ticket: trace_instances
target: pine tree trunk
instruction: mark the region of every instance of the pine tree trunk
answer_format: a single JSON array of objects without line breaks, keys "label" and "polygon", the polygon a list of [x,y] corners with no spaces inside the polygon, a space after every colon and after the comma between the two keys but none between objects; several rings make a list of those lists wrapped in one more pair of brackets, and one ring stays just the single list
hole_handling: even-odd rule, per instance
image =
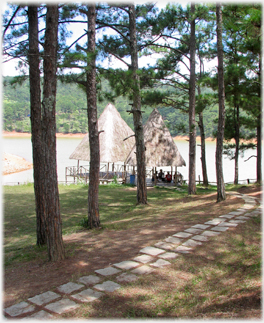
[{"label": "pine tree trunk", "polygon": [[257,183],[261,183],[262,181],[262,127],[261,123],[262,121],[261,114],[262,112],[260,110],[260,114],[258,118],[258,123],[259,125],[257,127],[257,166]]},{"label": "pine tree trunk", "polygon": [[56,77],[57,63],[57,44],[58,22],[58,5],[47,5],[45,41],[44,48],[44,58],[43,65],[44,75],[43,96],[43,100],[42,104],[43,112],[42,133],[43,149],[44,158],[43,159],[45,179],[46,217],[46,230],[47,244],[49,260],[55,261],[64,259],[65,254],[62,237],[62,227],[60,211],[59,196],[57,178],[56,147],[56,123],[55,116],[56,94],[56,85],[57,81]]},{"label": "pine tree trunk", "polygon": [[[195,31],[195,19],[193,18],[191,22],[190,48],[190,71],[189,94],[189,179],[188,192],[191,196],[191,194],[196,194],[196,185],[195,181],[196,173],[196,135],[195,112],[195,81],[196,77],[195,72],[195,54],[196,50]],[[194,15],[195,11],[195,5],[193,2],[191,5],[191,14]]]},{"label": "pine tree trunk", "polygon": [[28,22],[29,44],[29,51],[28,55],[30,83],[30,106],[32,142],[33,166],[34,186],[35,200],[37,229],[36,227],[37,239],[37,245],[40,246],[46,244],[45,219],[45,208],[44,185],[44,177],[42,141],[41,120],[41,95],[39,62],[40,62],[38,35],[38,7],[33,5],[28,7]]},{"label": "pine tree trunk", "polygon": [[89,57],[87,73],[87,86],[86,90],[87,96],[87,103],[88,125],[89,132],[90,152],[90,164],[89,179],[88,202],[88,224],[90,229],[94,228],[98,228],[100,226],[99,207],[98,201],[99,189],[99,180],[100,158],[99,135],[98,131],[97,112],[96,80],[95,49],[95,31],[96,13],[95,4],[88,5],[88,49]]},{"label": "pine tree trunk", "polygon": [[235,114],[237,114],[233,117],[235,117],[235,169],[234,184],[237,185],[238,183],[238,179],[239,173],[238,175],[239,166],[238,168],[239,150],[239,141],[240,137],[239,132],[240,125],[239,116],[239,106],[236,106],[235,109]]},{"label": "pine tree trunk", "polygon": [[208,185],[208,180],[206,162],[206,156],[205,141],[205,137],[203,121],[203,114],[201,111],[199,114],[199,123],[198,123],[200,131],[201,141],[201,161],[202,165],[203,181],[203,185],[207,187]]},{"label": "pine tree trunk", "polygon": [[139,77],[137,73],[138,69],[138,56],[137,47],[136,30],[135,7],[134,5],[129,5],[129,21],[130,35],[131,57],[131,63],[132,67],[134,84],[133,93],[133,110],[132,108],[134,125],[136,146],[137,170],[137,204],[147,204],[147,195],[146,180],[145,157],[145,150],[144,135],[142,117],[141,107],[140,86],[140,82]]},{"label": "pine tree trunk", "polygon": [[225,93],[224,82],[223,59],[223,55],[222,32],[222,19],[221,4],[217,2],[216,6],[217,26],[217,43],[218,65],[218,87],[219,109],[218,131],[217,136],[216,159],[217,190],[217,202],[220,202],[226,199],[225,188],[223,174],[222,156],[223,150],[224,131],[225,125]]},{"label": "pine tree trunk", "polygon": [[[260,108],[259,115],[257,121],[257,162],[256,166],[257,170],[257,183],[261,183],[262,181],[262,105],[260,104]],[[259,55],[259,84],[263,84],[261,83],[262,65],[262,57],[263,56]],[[258,95],[260,99],[260,103],[261,102],[261,87],[260,85]]]}]

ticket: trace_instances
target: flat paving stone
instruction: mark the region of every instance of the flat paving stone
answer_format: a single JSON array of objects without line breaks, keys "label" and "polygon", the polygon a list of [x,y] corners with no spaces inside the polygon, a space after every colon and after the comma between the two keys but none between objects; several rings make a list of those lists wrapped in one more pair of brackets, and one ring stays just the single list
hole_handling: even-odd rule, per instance
[{"label": "flat paving stone", "polygon": [[101,278],[95,275],[91,275],[87,276],[84,276],[79,278],[78,280],[79,282],[84,284],[87,285],[91,285],[98,284],[101,280]]},{"label": "flat paving stone", "polygon": [[35,310],[35,307],[32,305],[26,302],[20,302],[20,303],[13,305],[3,310],[12,317],[15,317],[24,314],[32,312]]},{"label": "flat paving stone", "polygon": [[96,270],[95,271],[95,272],[101,275],[106,276],[110,276],[118,273],[121,272],[120,270],[112,267],[107,267],[102,269]]},{"label": "flat paving stone", "polygon": [[188,240],[184,243],[183,242],[183,246],[191,247],[195,247],[199,245],[203,245],[201,244],[203,243],[190,239]]},{"label": "flat paving stone", "polygon": [[192,252],[192,248],[185,246],[182,245],[178,246],[175,250],[175,252],[182,253],[190,253],[191,250]]},{"label": "flat paving stone", "polygon": [[94,301],[94,300],[98,299],[103,295],[105,295],[101,292],[95,291],[91,289],[86,289],[81,292],[71,296],[73,298],[81,302],[85,302],[85,303]]},{"label": "flat paving stone", "polygon": [[164,240],[166,241],[166,242],[178,245],[182,243],[182,240],[176,237],[170,236]]},{"label": "flat paving stone", "polygon": [[224,222],[222,223],[220,223],[219,226],[230,227],[235,227],[238,225],[234,223]]},{"label": "flat paving stone", "polygon": [[153,263],[149,265],[157,268],[161,268],[165,266],[171,265],[171,263],[163,259],[159,259],[154,263]]},{"label": "flat paving stone", "polygon": [[116,267],[121,269],[128,270],[136,267],[140,265],[138,262],[132,261],[128,260],[130,261],[125,261],[118,263],[114,264],[112,264]]},{"label": "flat paving stone", "polygon": [[201,235],[207,236],[210,237],[216,236],[220,234],[220,232],[210,231],[204,231]]},{"label": "flat paving stone", "polygon": [[170,243],[162,241],[161,241],[157,243],[156,242],[155,247],[156,247],[167,250],[171,250],[175,248],[175,244]]},{"label": "flat paving stone", "polygon": [[214,231],[224,232],[224,231],[228,230],[228,227],[218,226],[213,227],[211,230]]},{"label": "flat paving stone", "polygon": [[47,309],[54,313],[61,314],[77,309],[79,306],[80,308],[80,304],[77,304],[73,301],[66,298],[63,299],[53,303],[51,303],[45,306],[45,309]]},{"label": "flat paving stone", "polygon": [[238,211],[236,212],[240,211],[238,212],[244,213],[245,211],[245,209],[244,208],[240,208],[236,210]]},{"label": "flat paving stone", "polygon": [[258,212],[256,213],[249,214],[246,216],[253,217],[257,217],[262,213]]},{"label": "flat paving stone", "polygon": [[96,289],[102,291],[109,292],[113,292],[121,287],[120,285],[112,281],[106,281],[101,284],[98,284],[93,287]]},{"label": "flat paving stone", "polygon": [[225,219],[215,218],[215,219],[205,222],[205,224],[212,225],[216,225],[220,223],[225,221]]},{"label": "flat paving stone", "polygon": [[140,274],[138,275],[148,274],[154,271],[155,270],[147,265],[143,265],[137,268],[132,270],[131,272],[134,274]]},{"label": "flat paving stone", "polygon": [[234,218],[234,215],[227,214],[225,215],[218,216],[221,218],[225,218],[230,219]]},{"label": "flat paving stone", "polygon": [[202,232],[203,230],[198,229],[194,228],[189,228],[183,231],[194,234],[198,234]]},{"label": "flat paving stone", "polygon": [[244,208],[248,210],[249,209],[255,208],[253,207],[255,206],[250,204],[246,204],[245,203]]},{"label": "flat paving stone", "polygon": [[147,263],[151,262],[154,258],[153,257],[149,255],[144,254],[139,256],[138,256],[133,259],[136,261],[142,263]]},{"label": "flat paving stone", "polygon": [[210,226],[208,225],[201,224],[197,224],[191,227],[192,228],[196,229],[200,229],[204,230],[208,228]]},{"label": "flat paving stone", "polygon": [[191,238],[194,240],[195,240],[203,242],[207,241],[208,239],[206,236],[202,235],[196,235]]},{"label": "flat paving stone", "polygon": [[164,250],[154,247],[148,246],[150,247],[146,247],[140,250],[141,254],[142,253],[148,254],[152,256],[156,256],[160,254],[165,252]]},{"label": "flat paving stone", "polygon": [[193,235],[191,233],[183,232],[179,232],[175,234],[174,233],[173,237],[183,238],[187,238]]},{"label": "flat paving stone", "polygon": [[165,253],[158,256],[158,257],[162,259],[173,259],[179,256],[177,253],[173,252],[167,252]]},{"label": "flat paving stone", "polygon": [[55,293],[50,291],[40,294],[28,299],[31,302],[40,306],[43,305],[44,305],[61,297],[61,295]]},{"label": "flat paving stone", "polygon": [[236,219],[241,220],[248,220],[249,218],[250,217],[243,216],[240,216],[236,217]]},{"label": "flat paving stone", "polygon": [[23,320],[35,319],[36,320],[46,320],[54,318],[55,317],[51,314],[43,310],[40,311],[35,313],[22,319]]},{"label": "flat paving stone", "polygon": [[233,223],[237,223],[237,224],[241,223],[245,223],[247,221],[239,220],[230,220],[229,222]]},{"label": "flat paving stone", "polygon": [[80,289],[84,287],[84,285],[83,284],[79,284],[71,282],[64,284],[56,288],[60,291],[59,292],[67,294],[71,294],[71,293]]},{"label": "flat paving stone", "polygon": [[116,280],[121,283],[124,282],[133,282],[139,279],[139,277],[133,274],[123,273],[122,274],[116,277]]},{"label": "flat paving stone", "polygon": [[227,213],[230,215],[235,215],[233,216],[238,215],[239,215],[245,212],[239,211],[234,211]]}]

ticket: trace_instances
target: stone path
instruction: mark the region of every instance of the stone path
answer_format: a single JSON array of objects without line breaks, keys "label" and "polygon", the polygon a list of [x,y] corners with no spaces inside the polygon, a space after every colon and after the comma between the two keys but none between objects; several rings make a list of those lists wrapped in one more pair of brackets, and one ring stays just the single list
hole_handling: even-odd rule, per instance
[{"label": "stone path", "polygon": [[122,283],[131,282],[137,280],[140,275],[149,274],[157,268],[171,265],[170,260],[175,258],[181,254],[189,253],[197,246],[207,242],[212,237],[224,232],[230,228],[235,227],[251,218],[260,215],[262,210],[261,205],[256,208],[256,199],[248,196],[236,193],[228,193],[244,199],[245,203],[243,207],[224,215],[201,224],[194,225],[182,232],[177,232],[163,240],[158,242],[153,246],[148,246],[138,251],[141,254],[131,260],[125,260],[108,267],[95,270],[93,274],[79,278],[77,282],[70,282],[57,287],[55,291],[48,291],[30,298],[26,301],[24,301],[4,309],[6,318],[21,319],[38,319],[42,320],[59,318],[59,315],[77,309],[83,303],[92,302],[106,293],[111,293],[120,288]]}]

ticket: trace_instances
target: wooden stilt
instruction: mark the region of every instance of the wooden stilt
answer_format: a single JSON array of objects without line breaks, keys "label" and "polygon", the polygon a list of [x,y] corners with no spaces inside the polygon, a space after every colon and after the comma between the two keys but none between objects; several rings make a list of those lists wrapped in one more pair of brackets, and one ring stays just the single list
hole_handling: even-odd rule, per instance
[{"label": "wooden stilt", "polygon": [[106,175],[107,179],[109,178],[108,174],[109,176],[109,163],[107,163],[107,177]]}]

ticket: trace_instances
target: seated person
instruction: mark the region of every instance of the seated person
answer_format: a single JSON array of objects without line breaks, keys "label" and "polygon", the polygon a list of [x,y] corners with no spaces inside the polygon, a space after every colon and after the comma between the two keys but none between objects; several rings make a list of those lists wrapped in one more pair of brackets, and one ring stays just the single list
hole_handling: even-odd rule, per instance
[{"label": "seated person", "polygon": [[162,170],[161,168],[158,174],[158,178],[161,182],[162,181],[164,177],[164,172],[163,174]]},{"label": "seated person", "polygon": [[166,176],[166,180],[169,184],[171,182],[172,178],[171,174],[168,172]]}]

